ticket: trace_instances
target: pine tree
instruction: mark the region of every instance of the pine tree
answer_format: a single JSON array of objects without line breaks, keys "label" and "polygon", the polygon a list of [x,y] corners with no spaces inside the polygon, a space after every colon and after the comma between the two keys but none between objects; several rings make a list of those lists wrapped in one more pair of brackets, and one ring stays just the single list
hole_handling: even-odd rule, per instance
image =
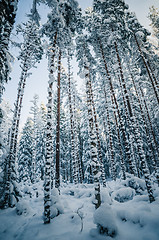
[{"label": "pine tree", "polygon": [[4,84],[8,82],[9,78],[10,68],[10,62],[12,58],[12,57],[9,52],[9,42],[11,33],[15,20],[17,8],[18,0],[2,0],[0,3],[0,104],[2,100],[2,95],[5,88],[4,89]]},{"label": "pine tree", "polygon": [[61,70],[61,50],[59,50],[58,67],[58,72],[57,89],[57,114],[56,131],[56,171],[55,182],[55,186],[59,191],[60,183],[60,86]]},{"label": "pine tree", "polygon": [[36,62],[37,62],[41,59],[43,51],[41,45],[40,36],[39,38],[38,28],[34,20],[30,20],[25,24],[23,24],[24,28],[21,26],[19,26],[17,31],[22,33],[24,40],[20,51],[19,58],[21,62],[21,68],[22,70],[18,88],[17,100],[16,100],[14,113],[11,131],[11,136],[9,149],[9,153],[7,157],[8,170],[7,175],[6,188],[4,194],[4,203],[5,207],[10,206],[12,206],[11,197],[10,197],[12,193],[10,191],[12,189],[10,186],[12,183],[13,185],[16,180],[15,165],[16,152],[17,150],[17,142],[19,127],[19,123],[21,112],[23,98],[25,85],[26,85],[26,80],[28,76],[28,72],[31,68],[35,66]]},{"label": "pine tree", "polygon": [[70,52],[68,52],[68,90],[69,106],[70,119],[71,135],[71,152],[73,167],[73,178],[76,185],[78,181],[77,168],[77,156],[75,150],[75,136],[74,127],[75,127],[73,111],[73,99],[72,99],[73,97],[71,93],[71,73],[70,56]]},{"label": "pine tree", "polygon": [[32,168],[30,169],[32,169],[31,174],[32,172],[32,180],[31,178],[32,183],[34,183],[36,179],[36,168],[37,162],[36,164],[37,152],[37,140],[38,134],[37,136],[38,129],[37,122],[38,112],[39,110],[37,104],[39,97],[39,96],[35,94],[32,101],[31,101],[33,104],[32,108],[31,106],[31,110],[30,112],[33,116],[33,133],[34,133],[32,145],[33,145],[32,150],[32,160],[31,164]]},{"label": "pine tree", "polygon": [[44,169],[46,154],[46,117],[47,111],[46,106],[42,103],[41,102],[40,106],[37,119],[37,129],[38,127],[37,134],[37,141],[36,158],[36,171],[37,179],[45,180],[44,179]]},{"label": "pine tree", "polygon": [[76,40],[77,48],[77,59],[79,62],[80,71],[83,71],[85,76],[86,86],[87,109],[88,111],[88,129],[89,135],[90,153],[91,161],[90,165],[92,169],[94,179],[95,195],[95,207],[97,208],[99,207],[101,203],[100,190],[100,184],[99,179],[101,175],[100,168],[100,164],[98,160],[97,146],[96,137],[94,126],[94,122],[92,104],[91,94],[90,81],[91,68],[94,63],[94,59],[90,53],[87,43],[87,38],[80,34]]},{"label": "pine tree", "polygon": [[76,1],[66,1],[60,2],[55,0],[51,2],[47,2],[51,8],[51,12],[48,16],[48,21],[44,26],[43,31],[50,40],[49,65],[49,72],[50,70],[49,77],[48,97],[47,112],[47,123],[46,146],[46,161],[45,174],[44,197],[44,223],[50,223],[50,193],[51,181],[50,183],[51,177],[50,168],[53,161],[52,157],[53,155],[52,149],[53,151],[52,144],[52,106],[53,102],[52,93],[52,88],[54,80],[53,74],[55,70],[54,66],[55,64],[55,53],[57,45],[63,55],[64,50],[71,44],[72,40],[72,35],[75,31],[76,27],[79,22],[78,19],[80,15],[80,10]]},{"label": "pine tree", "polygon": [[[0,107],[2,111],[3,116],[1,119],[1,124],[0,122],[1,127],[0,132],[0,184],[0,200],[3,196],[3,194],[5,186],[6,179],[7,175],[6,176],[7,170],[7,165],[5,160],[8,153],[8,148],[10,135],[11,121],[11,108],[8,103],[3,100],[0,105]],[[4,207],[0,205],[0,208]]]},{"label": "pine tree", "polygon": [[26,122],[22,131],[20,140],[19,145],[18,153],[17,155],[18,165],[19,181],[30,183],[32,180],[32,173],[33,169],[32,168],[33,154],[33,150],[34,132],[34,124],[31,118],[27,118]]}]

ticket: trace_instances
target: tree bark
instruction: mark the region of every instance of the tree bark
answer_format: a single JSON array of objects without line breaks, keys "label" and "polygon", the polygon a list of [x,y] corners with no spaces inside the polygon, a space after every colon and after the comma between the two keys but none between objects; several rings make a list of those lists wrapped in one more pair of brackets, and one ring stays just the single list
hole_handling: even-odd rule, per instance
[{"label": "tree bark", "polygon": [[58,68],[58,73],[57,90],[57,115],[56,132],[56,166],[55,183],[55,188],[56,188],[60,191],[59,189],[60,185],[60,86],[61,70],[61,50],[59,50]]},{"label": "tree bark", "polygon": [[48,95],[47,114],[46,136],[46,156],[45,169],[44,188],[44,223],[46,224],[50,223],[50,212],[51,194],[51,164],[53,160],[53,141],[52,130],[53,132],[52,125],[52,121],[53,101],[53,93],[52,95],[53,87],[53,71],[55,55],[55,51],[57,39],[57,32],[56,32],[54,37],[54,41],[52,51],[52,55],[50,61],[50,71],[49,78]]},{"label": "tree bark", "polygon": [[143,61],[148,74],[150,80],[155,94],[158,104],[159,104],[159,98],[156,87],[154,83],[150,72],[145,58],[142,51],[136,36],[134,32],[134,38],[136,42],[138,49],[140,53],[140,55]]},{"label": "tree bark", "polygon": [[93,168],[93,172],[95,189],[95,206],[96,210],[101,204],[100,189],[100,187],[99,178],[101,174],[100,171],[100,165],[97,158],[97,150],[96,141],[96,137],[94,133],[94,128],[93,115],[91,101],[91,94],[89,80],[90,76],[89,67],[87,66],[87,62],[86,62],[84,67],[85,71],[86,87],[87,102],[88,112],[89,129],[90,147],[90,153],[92,162],[91,167]]}]

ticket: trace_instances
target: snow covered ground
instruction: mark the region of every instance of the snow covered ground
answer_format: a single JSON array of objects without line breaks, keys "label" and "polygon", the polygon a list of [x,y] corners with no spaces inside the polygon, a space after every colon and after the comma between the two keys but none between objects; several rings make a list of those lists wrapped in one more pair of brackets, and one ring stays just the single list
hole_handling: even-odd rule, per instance
[{"label": "snow covered ground", "polygon": [[[13,209],[0,210],[0,240],[83,240],[109,240],[113,238],[105,235],[100,235],[97,230],[95,222],[100,223],[109,228],[107,230],[115,229],[116,231],[115,240],[159,240],[159,188],[155,185],[154,193],[156,201],[150,204],[146,192],[144,183],[141,179],[129,178],[125,181],[117,180],[117,182],[111,181],[107,183],[107,189],[102,188],[102,203],[101,207],[95,215],[95,220],[94,215],[95,210],[93,202],[94,202],[94,190],[93,185],[89,185],[87,184],[75,186],[71,184],[62,184],[60,197],[61,205],[63,205],[63,213],[52,219],[50,224],[44,225],[43,222],[43,190],[42,183],[40,184],[34,185],[34,189],[27,187],[23,188],[24,194],[24,199]],[[32,192],[32,197],[30,198],[29,192]],[[38,190],[38,197],[36,197],[36,193]]]}]

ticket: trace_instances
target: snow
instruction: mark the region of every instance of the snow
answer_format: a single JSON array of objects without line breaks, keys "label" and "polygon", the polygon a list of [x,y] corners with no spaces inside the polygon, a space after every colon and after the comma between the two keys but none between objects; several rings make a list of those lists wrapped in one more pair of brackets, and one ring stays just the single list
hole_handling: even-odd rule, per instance
[{"label": "snow", "polygon": [[94,216],[94,223],[98,225],[96,226],[104,227],[102,228],[106,229],[106,234],[109,236],[115,236],[117,233],[117,228],[115,220],[115,216],[110,206],[106,203],[103,204],[95,211]]},{"label": "snow", "polygon": [[126,188],[122,188],[116,191],[112,194],[112,196],[115,200],[119,202],[123,202],[127,201],[132,200],[135,195],[135,190],[129,187],[124,187]]},{"label": "snow", "polygon": [[[158,240],[159,232],[159,188],[154,184],[154,193],[156,201],[150,204],[148,198],[147,194],[144,188],[138,193],[133,187],[128,186],[130,179],[134,179],[131,175],[127,180],[107,181],[107,187],[105,188],[101,187],[101,198],[102,204],[96,211],[94,204],[94,184],[88,184],[76,185],[63,183],[61,186],[60,191],[60,196],[56,189],[53,189],[51,193],[51,207],[54,208],[54,218],[52,219],[50,224],[43,224],[43,217],[44,205],[43,198],[43,181],[27,186],[21,185],[23,192],[23,199],[19,201],[15,207],[3,210],[0,210],[0,240],[26,240],[30,239],[39,240],[49,240],[53,239],[66,240],[112,240],[111,236],[100,235],[96,224],[99,224],[108,229],[109,235],[114,231],[116,231],[116,235],[112,238],[118,240]],[[130,196],[133,191],[133,198],[129,198],[124,202],[119,202],[115,200],[115,196],[120,192],[120,196]],[[135,178],[135,182],[142,184],[138,178]],[[61,214],[57,215],[57,209]],[[36,196],[36,192],[38,192],[38,197]],[[19,214],[17,216],[17,209]]]},{"label": "snow", "polygon": [[27,201],[23,200],[19,201],[16,205],[16,211],[17,215],[28,215],[31,211],[31,209]]},{"label": "snow", "polygon": [[59,214],[63,214],[64,212],[64,208],[62,203],[61,203],[59,194],[58,190],[54,188],[51,192],[51,218],[53,218],[59,215]]}]

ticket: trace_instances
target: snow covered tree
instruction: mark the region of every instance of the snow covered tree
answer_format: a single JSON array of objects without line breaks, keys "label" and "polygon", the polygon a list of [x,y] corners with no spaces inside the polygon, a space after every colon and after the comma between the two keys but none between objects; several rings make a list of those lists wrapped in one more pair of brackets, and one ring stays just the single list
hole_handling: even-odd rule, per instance
[{"label": "snow covered tree", "polygon": [[56,127],[56,169],[55,182],[55,186],[59,191],[60,183],[60,96],[62,95],[60,95],[61,73],[61,50],[59,50],[58,65],[58,72],[57,89],[57,111],[56,120],[57,118]]},{"label": "snow covered tree", "polygon": [[151,24],[153,31],[154,36],[158,39],[158,47],[159,45],[159,13],[158,9],[153,6],[150,8],[149,17],[150,21],[151,19]]},{"label": "snow covered tree", "polygon": [[10,62],[12,58],[9,52],[9,42],[11,33],[15,20],[16,13],[17,9],[18,0],[2,0],[0,3],[0,104],[2,100],[2,95],[5,88],[4,89],[4,84],[8,82],[9,78],[10,68]]},{"label": "snow covered tree", "polygon": [[34,183],[36,178],[36,163],[37,147],[37,136],[38,138],[37,134],[38,130],[37,122],[38,112],[39,110],[37,105],[39,97],[39,96],[35,94],[32,101],[30,101],[34,104],[33,105],[31,108],[30,114],[34,115],[33,116],[33,126],[34,124],[33,129],[34,127],[33,133],[34,131],[33,141],[32,146],[33,144],[32,151],[32,172],[31,170],[32,174],[32,183]]},{"label": "snow covered tree", "polygon": [[[94,22],[89,29],[92,34],[92,40],[95,34],[95,39],[98,39],[98,41],[92,41],[92,45],[93,45],[96,53],[99,54],[99,48],[105,65],[106,74],[110,82],[110,86],[111,94],[113,94],[112,103],[116,105],[116,109],[118,114],[119,122],[121,126],[123,137],[128,136],[128,140],[130,144],[126,143],[126,147],[129,165],[130,168],[133,174],[136,174],[136,167],[137,163],[133,159],[135,160],[135,155],[138,153],[139,160],[142,167],[149,196],[150,202],[154,201],[151,184],[150,182],[148,168],[147,170],[145,155],[143,145],[143,141],[139,129],[139,124],[136,116],[135,115],[134,107],[132,103],[132,99],[130,95],[130,87],[129,82],[125,80],[124,65],[124,58],[123,49],[129,50],[129,46],[126,41],[130,35],[130,30],[126,26],[125,18],[128,7],[123,1],[109,0],[111,1],[94,1],[94,12],[92,15]],[[127,127],[126,134],[123,128],[123,122],[121,118],[121,114],[117,105],[118,105],[115,94],[113,92],[114,84],[117,83],[121,92],[122,96],[122,104],[124,108],[124,113],[126,121]],[[116,82],[112,84],[112,74],[115,74]],[[115,65],[114,73],[110,70],[112,66],[111,62],[114,64],[113,69]],[[137,151],[135,151],[135,141],[137,144]],[[107,57],[107,61],[105,56],[111,56],[113,58]],[[95,44],[98,42],[98,46]],[[137,39],[135,38],[137,43]]]},{"label": "snow covered tree", "polygon": [[41,103],[38,114],[37,119],[37,137],[36,142],[37,140],[36,157],[36,175],[37,179],[38,179],[44,180],[44,169],[46,154],[46,117],[47,111],[46,106],[42,103]]},{"label": "snow covered tree", "polygon": [[97,208],[99,207],[101,203],[100,190],[100,184],[99,179],[101,175],[100,166],[102,163],[99,162],[98,159],[97,143],[94,125],[93,110],[91,95],[90,81],[91,73],[91,68],[94,63],[94,60],[89,50],[87,42],[87,37],[81,34],[77,37],[76,41],[77,47],[77,60],[79,61],[80,73],[84,72],[85,79],[86,83],[86,96],[87,100],[88,120],[88,130],[89,134],[90,154],[91,159],[90,166],[91,164],[94,179],[95,195],[95,207]]},{"label": "snow covered tree", "polygon": [[51,1],[52,2],[46,1],[51,8],[51,12],[48,16],[48,20],[46,24],[44,24],[43,31],[48,38],[50,42],[49,53],[49,85],[48,89],[47,120],[46,146],[46,157],[45,174],[44,197],[44,223],[50,223],[50,203],[51,171],[50,173],[51,163],[53,162],[52,133],[52,103],[53,105],[52,90],[54,81],[55,61],[56,50],[57,46],[63,55],[64,50],[71,44],[72,40],[72,35],[75,31],[78,24],[79,24],[80,10],[76,1],[64,1],[60,2],[55,0]]},{"label": "snow covered tree", "polygon": [[4,194],[4,204],[7,208],[7,206],[12,206],[11,197],[10,199],[11,194],[15,194],[9,191],[14,188],[9,187],[13,184],[16,180],[15,166],[15,162],[17,147],[17,142],[19,127],[19,123],[21,112],[23,98],[25,85],[26,85],[26,80],[28,76],[28,71],[33,67],[34,67],[37,62],[39,62],[42,56],[43,52],[39,35],[39,31],[37,26],[34,20],[30,19],[26,24],[23,24],[23,28],[21,25],[18,26],[17,31],[22,33],[24,40],[23,44],[21,44],[20,54],[19,55],[19,59],[21,62],[21,68],[22,70],[18,88],[18,92],[16,101],[15,106],[11,131],[11,136],[8,156],[6,160],[8,165],[7,179],[6,184],[6,188]]},{"label": "snow covered tree", "polygon": [[[3,100],[0,105],[1,111],[2,109],[3,118],[1,118],[0,127],[0,200],[3,195],[4,188],[5,186],[7,167],[5,159],[8,153],[8,147],[10,134],[11,122],[11,109],[8,103]],[[2,207],[0,204],[0,208]]]},{"label": "snow covered tree", "polygon": [[31,118],[27,118],[26,122],[22,131],[21,135],[17,157],[18,165],[18,171],[19,175],[18,177],[19,181],[30,183],[32,180],[32,174],[33,168],[32,170],[33,152],[34,133],[34,124]]}]

